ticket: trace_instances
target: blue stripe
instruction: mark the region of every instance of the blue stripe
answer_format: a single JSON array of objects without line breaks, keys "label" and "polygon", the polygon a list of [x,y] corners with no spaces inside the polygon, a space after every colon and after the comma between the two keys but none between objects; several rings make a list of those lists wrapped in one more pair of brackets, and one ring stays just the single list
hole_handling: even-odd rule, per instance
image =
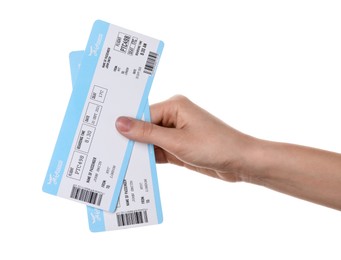
[{"label": "blue stripe", "polygon": [[112,199],[109,210],[110,212],[114,212],[116,209],[117,203],[119,199],[120,194],[122,185],[123,185],[123,182],[128,166],[132,151],[134,144],[134,142],[130,140],[129,139],[127,146],[123,161],[121,167],[117,180],[115,188]]},{"label": "blue stripe", "polygon": [[102,210],[87,206],[88,219],[88,223],[90,231],[95,232],[99,232],[107,230],[105,228],[104,214]]},{"label": "blue stripe", "polygon": [[71,75],[72,83],[72,87],[74,87],[75,86],[79,71],[82,60],[84,53],[84,51],[71,51],[69,55],[69,60]]},{"label": "blue stripe", "polygon": [[[155,155],[154,151],[154,147],[152,144],[148,144],[148,149],[150,164],[152,180],[153,186],[155,203],[156,207],[158,223],[160,224],[163,220],[163,215],[161,205],[160,194],[156,169]],[[150,112],[149,107],[147,104],[145,108],[144,117],[145,121],[151,122]]]},{"label": "blue stripe", "polygon": [[[71,96],[64,118],[54,150],[52,157],[46,176],[43,187],[43,191],[55,195],[58,193],[59,188],[66,164],[78,125],[80,118],[89,90],[96,67],[107,31],[109,27],[109,24],[99,20],[94,23],[85,52],[86,54],[90,53],[90,48],[97,47],[97,55],[84,55],[83,61],[76,84]],[[99,42],[98,40],[101,35],[102,42]]]}]

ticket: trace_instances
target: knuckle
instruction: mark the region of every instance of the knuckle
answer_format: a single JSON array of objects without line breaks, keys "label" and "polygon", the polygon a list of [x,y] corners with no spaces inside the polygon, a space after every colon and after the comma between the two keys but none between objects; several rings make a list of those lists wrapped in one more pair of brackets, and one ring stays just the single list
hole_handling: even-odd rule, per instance
[{"label": "knuckle", "polygon": [[170,100],[174,101],[175,102],[181,103],[185,103],[189,101],[190,100],[186,97],[182,95],[178,94],[176,95],[174,95]]},{"label": "knuckle", "polygon": [[191,102],[188,98],[182,95],[175,95],[169,100],[170,102],[170,104],[174,112],[174,108],[176,110],[182,110],[187,107]]}]

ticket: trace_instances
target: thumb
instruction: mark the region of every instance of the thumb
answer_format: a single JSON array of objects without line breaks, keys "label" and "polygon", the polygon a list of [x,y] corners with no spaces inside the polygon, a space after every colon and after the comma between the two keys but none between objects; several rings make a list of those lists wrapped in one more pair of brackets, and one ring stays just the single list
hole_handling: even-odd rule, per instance
[{"label": "thumb", "polygon": [[129,117],[119,117],[116,121],[116,128],[121,134],[129,139],[134,140],[139,142],[148,143],[154,144],[167,150],[169,149],[172,150],[172,141],[174,144],[175,133],[174,129],[167,128],[163,127],[147,122],[139,120],[134,119]]}]

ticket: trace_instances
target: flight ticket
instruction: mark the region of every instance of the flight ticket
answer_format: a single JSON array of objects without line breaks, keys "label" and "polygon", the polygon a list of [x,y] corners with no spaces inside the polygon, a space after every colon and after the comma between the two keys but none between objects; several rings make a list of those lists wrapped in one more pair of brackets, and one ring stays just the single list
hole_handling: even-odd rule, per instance
[{"label": "flight ticket", "polygon": [[[135,143],[124,180],[116,209],[113,213],[101,210],[93,207],[87,206],[88,220],[89,227],[91,231],[95,232],[115,230],[149,225],[160,224],[163,219],[158,182],[155,162],[154,147],[150,144]],[[69,56],[72,84],[74,85],[76,80],[79,69],[80,69],[84,51],[72,51]],[[143,119],[150,122],[150,117],[149,106],[147,105],[144,111]]]},{"label": "flight ticket", "polygon": [[119,134],[115,127],[115,122],[118,117],[124,115],[141,119],[145,110],[149,93],[164,45],[162,41],[99,20],[94,23],[83,57],[82,61],[60,130],[43,185],[43,191],[55,195],[82,203],[95,208],[107,211],[114,212],[117,206],[132,152],[134,143]]}]

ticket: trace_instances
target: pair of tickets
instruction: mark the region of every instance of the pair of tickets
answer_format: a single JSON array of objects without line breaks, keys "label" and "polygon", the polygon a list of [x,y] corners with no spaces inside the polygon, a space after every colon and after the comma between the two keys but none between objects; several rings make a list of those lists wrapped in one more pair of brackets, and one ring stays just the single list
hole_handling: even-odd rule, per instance
[{"label": "pair of tickets", "polygon": [[82,203],[87,205],[89,227],[91,231],[96,232],[121,229],[161,223],[163,219],[156,170],[154,151],[152,144],[136,143],[123,137],[115,128],[115,121],[120,116],[128,116],[143,120],[150,121],[148,98],[149,93],[164,45],[162,41],[99,20],[94,23],[85,51],[73,51],[69,55],[73,89],[47,172],[43,186],[43,191],[47,193]]}]

